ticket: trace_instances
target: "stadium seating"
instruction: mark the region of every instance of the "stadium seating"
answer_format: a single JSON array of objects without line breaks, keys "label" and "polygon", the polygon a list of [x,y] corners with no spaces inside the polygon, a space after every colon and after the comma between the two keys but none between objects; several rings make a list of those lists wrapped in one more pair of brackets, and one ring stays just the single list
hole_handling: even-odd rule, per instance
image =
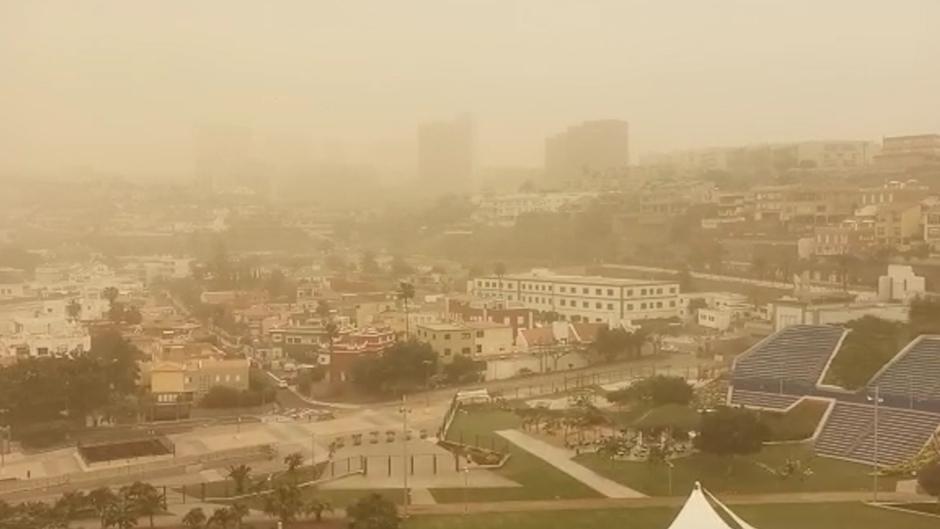
[{"label": "stadium seating", "polygon": [[[816,455],[875,463],[874,409],[873,405],[842,402],[837,402],[832,411],[815,445]],[[878,412],[878,464],[885,466],[901,463],[915,456],[930,439],[940,425],[940,414],[880,406]]]},{"label": "stadium seating", "polygon": [[738,406],[769,409],[783,410],[798,401],[801,397],[793,395],[782,395],[778,394],[744,390],[735,388],[732,392],[731,405]]},{"label": "stadium seating", "polygon": [[922,336],[915,341],[908,349],[869,384],[872,388],[877,385],[884,396],[897,396],[907,398],[913,398],[915,402],[940,400],[940,337]]},{"label": "stadium seating", "polygon": [[784,329],[753,348],[737,359],[733,375],[735,379],[791,380],[815,384],[845,331],[838,327],[819,325],[796,325]]}]

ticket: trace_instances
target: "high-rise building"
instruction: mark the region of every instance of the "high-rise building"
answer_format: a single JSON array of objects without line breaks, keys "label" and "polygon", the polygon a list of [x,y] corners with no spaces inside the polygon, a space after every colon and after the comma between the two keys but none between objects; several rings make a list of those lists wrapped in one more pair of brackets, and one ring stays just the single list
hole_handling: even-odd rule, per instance
[{"label": "high-rise building", "polygon": [[629,134],[628,123],[624,120],[603,120],[589,121],[570,127],[565,131],[547,138],[545,144],[545,169],[548,186],[555,188],[588,188],[607,187],[615,184],[626,175],[629,161]]},{"label": "high-rise building", "polygon": [[420,183],[425,189],[435,192],[467,192],[473,189],[475,138],[473,122],[469,116],[464,115],[449,121],[440,121],[422,124],[418,132],[418,170]]}]

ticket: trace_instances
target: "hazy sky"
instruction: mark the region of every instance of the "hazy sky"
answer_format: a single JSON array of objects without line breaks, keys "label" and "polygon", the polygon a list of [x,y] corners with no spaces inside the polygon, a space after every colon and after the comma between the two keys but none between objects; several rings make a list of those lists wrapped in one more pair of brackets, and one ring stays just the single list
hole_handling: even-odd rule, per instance
[{"label": "hazy sky", "polygon": [[477,121],[481,165],[541,164],[544,136],[572,123],[594,118],[621,118],[631,122],[633,160],[646,150],[814,138],[876,139],[883,135],[940,131],[940,0],[296,0],[61,0],[0,0],[0,169],[55,171],[82,166],[131,174],[187,176],[193,169],[193,132],[206,124],[233,124],[253,129],[261,156],[321,158],[411,166],[417,122],[471,112]]}]

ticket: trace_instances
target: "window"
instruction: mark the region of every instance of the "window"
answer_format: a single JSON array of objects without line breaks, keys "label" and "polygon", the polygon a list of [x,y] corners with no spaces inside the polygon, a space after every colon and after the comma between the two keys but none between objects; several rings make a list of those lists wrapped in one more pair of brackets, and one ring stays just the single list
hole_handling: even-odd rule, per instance
[{"label": "window", "polygon": [[645,296],[647,294],[647,290],[645,289],[641,289],[640,291],[640,295],[643,296]]},{"label": "window", "polygon": [[632,297],[633,295],[633,291],[632,289],[628,289],[626,293],[626,294],[628,297]]},{"label": "window", "polygon": [[469,339],[473,336],[470,335],[472,334],[468,332],[464,333],[462,333],[462,339]]},{"label": "window", "polygon": [[481,338],[484,337],[484,331],[480,330],[476,331],[476,336],[477,338]]},{"label": "window", "polygon": [[237,383],[238,382],[242,379],[241,378],[239,374],[235,374],[237,375],[234,375],[234,379]]},{"label": "window", "polygon": [[471,351],[472,350],[468,347],[464,347],[461,351],[461,354],[466,355],[470,355]]},{"label": "window", "polygon": [[614,294],[614,290],[612,289],[608,289],[607,291],[607,295],[609,296],[613,296]]},{"label": "window", "polygon": [[657,302],[656,305],[657,308],[661,308],[663,307],[663,303],[661,302]]},{"label": "window", "polygon": [[641,303],[640,306],[641,310],[645,310],[647,308],[647,304],[644,302],[645,303]]},{"label": "window", "polygon": [[596,289],[595,290],[595,294],[599,296],[602,295],[602,289],[598,288]]},{"label": "window", "polygon": [[476,352],[478,353],[482,353],[482,345],[478,344],[476,346]]},{"label": "window", "polygon": [[583,288],[582,289],[582,293],[585,294],[589,294],[589,288],[585,287]]},{"label": "window", "polygon": [[587,301],[583,301],[582,304],[583,308],[587,308],[589,307],[589,303]]},{"label": "window", "polygon": [[444,351],[444,355],[446,356],[450,356],[451,354],[451,349],[449,348],[445,348]]},{"label": "window", "polygon": [[449,340],[451,339],[451,335],[449,333],[445,333],[443,336],[444,341],[445,340]]},{"label": "window", "polygon": [[560,288],[560,292],[563,293],[567,292],[566,291],[566,287],[565,286],[561,286]]},{"label": "window", "polygon": [[627,304],[627,310],[629,311],[633,311],[634,309],[634,305],[632,304]]},{"label": "window", "polygon": [[566,304],[566,300],[564,299],[560,299],[559,302],[560,306],[565,306]]},{"label": "window", "polygon": [[676,302],[673,300],[672,302],[671,300],[669,306],[674,308],[676,306]]},{"label": "window", "polygon": [[595,303],[595,308],[597,309],[601,309],[602,307],[602,303],[598,302]]},{"label": "window", "polygon": [[657,294],[661,294],[663,293],[663,289],[661,288],[657,288],[656,292]]},{"label": "window", "polygon": [[676,287],[670,287],[669,292],[672,294],[676,293]]},{"label": "window", "polygon": [[607,309],[609,310],[613,310],[614,308],[614,304],[610,303],[607,304]]}]

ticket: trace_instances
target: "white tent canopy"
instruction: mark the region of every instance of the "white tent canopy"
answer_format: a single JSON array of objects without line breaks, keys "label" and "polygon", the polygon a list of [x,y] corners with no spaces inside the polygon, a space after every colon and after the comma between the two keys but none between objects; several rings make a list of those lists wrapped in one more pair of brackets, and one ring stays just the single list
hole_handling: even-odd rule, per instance
[{"label": "white tent canopy", "polygon": [[700,483],[696,483],[688,499],[668,529],[755,529],[731,511],[723,504],[707,491],[701,487]]}]

